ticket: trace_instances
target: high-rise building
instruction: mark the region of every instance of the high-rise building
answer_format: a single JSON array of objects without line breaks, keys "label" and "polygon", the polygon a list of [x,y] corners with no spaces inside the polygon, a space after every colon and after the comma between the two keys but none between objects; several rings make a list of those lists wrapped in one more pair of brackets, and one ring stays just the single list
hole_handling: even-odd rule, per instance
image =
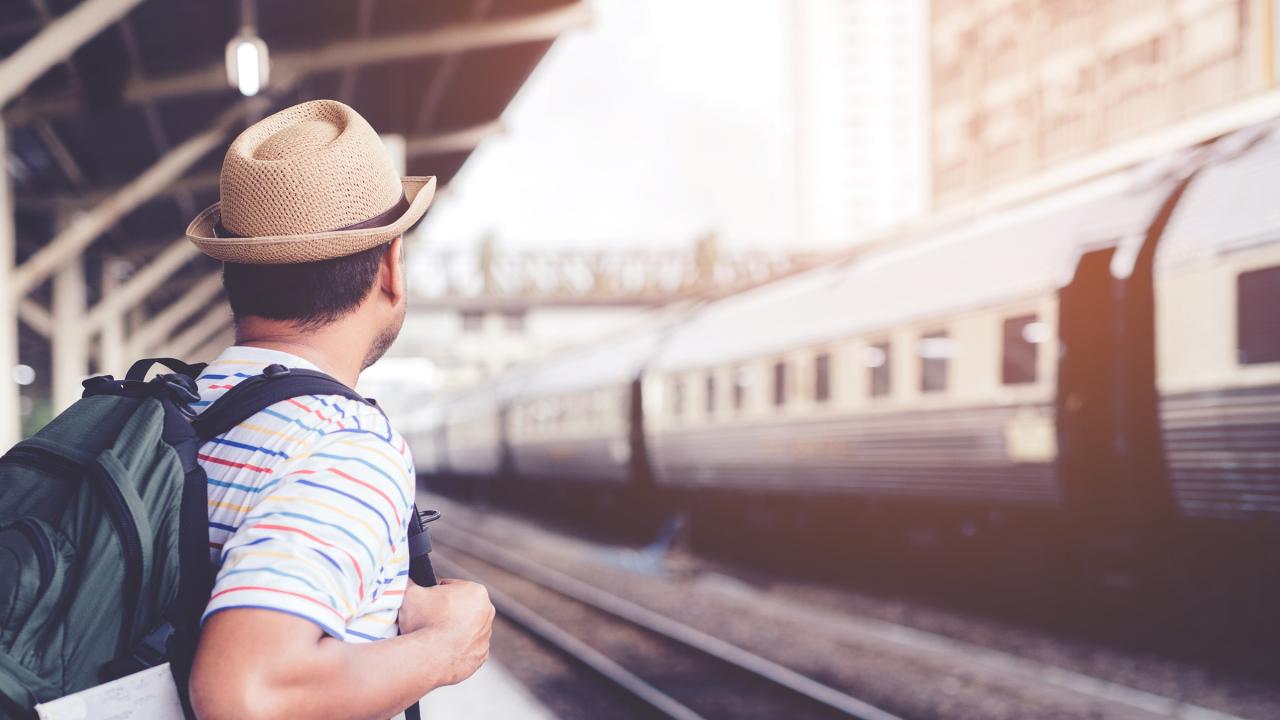
[{"label": "high-rise building", "polygon": [[845,244],[894,225],[925,210],[929,170],[927,158],[928,0],[790,0],[794,70],[796,154],[801,242],[816,245]]},{"label": "high-rise building", "polygon": [[[1115,167],[1158,151],[1158,143],[1150,142],[1160,131],[1191,123],[1256,97],[1274,86],[1275,0],[933,0],[931,12],[931,152],[933,205],[938,209],[1019,186],[1032,187],[1037,179],[1069,178],[1072,164],[1110,156]],[[1178,142],[1197,141],[1232,127],[1207,127],[1202,136],[1181,132]]]}]

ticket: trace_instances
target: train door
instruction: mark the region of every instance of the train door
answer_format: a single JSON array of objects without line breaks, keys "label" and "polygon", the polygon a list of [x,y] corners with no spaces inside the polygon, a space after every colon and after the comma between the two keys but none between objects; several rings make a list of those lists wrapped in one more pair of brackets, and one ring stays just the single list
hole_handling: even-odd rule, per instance
[{"label": "train door", "polygon": [[1119,382],[1117,295],[1110,267],[1115,247],[1083,253],[1071,282],[1059,291],[1059,325],[1060,351],[1056,408],[1059,448],[1058,473],[1064,504],[1074,514],[1095,521],[1114,505],[1116,460],[1117,417],[1114,400]]}]

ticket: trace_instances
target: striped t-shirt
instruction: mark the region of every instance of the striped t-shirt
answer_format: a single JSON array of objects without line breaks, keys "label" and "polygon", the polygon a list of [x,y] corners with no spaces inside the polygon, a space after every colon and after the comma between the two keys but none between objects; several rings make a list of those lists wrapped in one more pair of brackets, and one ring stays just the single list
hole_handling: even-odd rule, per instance
[{"label": "striped t-shirt", "polygon": [[[369,641],[394,636],[407,579],[406,525],[415,487],[412,461],[405,443],[378,409],[340,396],[307,396],[276,403],[201,448],[199,458],[208,476],[209,545],[218,576],[204,618],[228,608],[266,608],[306,618],[340,641]],[[201,411],[237,383],[275,362],[293,368],[317,369],[311,362],[284,352],[234,345],[223,352],[198,378]]]}]

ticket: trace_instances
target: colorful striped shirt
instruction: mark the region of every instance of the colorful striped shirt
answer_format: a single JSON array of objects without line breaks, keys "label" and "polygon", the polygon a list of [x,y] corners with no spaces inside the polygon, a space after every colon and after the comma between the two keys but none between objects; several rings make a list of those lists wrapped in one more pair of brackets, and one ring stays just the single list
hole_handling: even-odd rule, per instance
[{"label": "colorful striped shirt", "polygon": [[[415,487],[412,459],[405,443],[378,409],[340,396],[305,396],[275,404],[202,447],[198,457],[208,476],[209,555],[217,567],[217,579],[203,619],[228,608],[266,608],[306,618],[340,641],[369,641],[394,636],[408,573],[406,526]],[[274,363],[315,370],[314,364],[285,352],[233,345],[212,362],[198,380],[201,411],[237,383]]]}]

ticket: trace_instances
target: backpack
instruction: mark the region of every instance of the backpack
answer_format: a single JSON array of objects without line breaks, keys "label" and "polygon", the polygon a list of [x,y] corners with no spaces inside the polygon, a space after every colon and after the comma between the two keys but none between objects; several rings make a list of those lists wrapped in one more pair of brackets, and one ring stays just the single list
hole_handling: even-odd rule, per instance
[{"label": "backpack", "polygon": [[[136,362],[121,381],[105,375],[85,380],[83,397],[33,436],[0,456],[0,718],[32,718],[35,705],[168,661],[187,716],[193,717],[186,688],[199,634],[199,622],[213,586],[215,570],[208,556],[207,477],[196,456],[199,447],[274,403],[302,395],[339,395],[378,407],[337,380],[320,372],[270,365],[259,375],[244,379],[197,416],[188,404],[199,400],[195,379],[206,365],[192,365],[170,358],[152,358]],[[415,565],[421,565],[429,548],[429,535],[409,547]],[[175,371],[144,380],[157,362]],[[415,507],[409,533],[419,518]]]}]

